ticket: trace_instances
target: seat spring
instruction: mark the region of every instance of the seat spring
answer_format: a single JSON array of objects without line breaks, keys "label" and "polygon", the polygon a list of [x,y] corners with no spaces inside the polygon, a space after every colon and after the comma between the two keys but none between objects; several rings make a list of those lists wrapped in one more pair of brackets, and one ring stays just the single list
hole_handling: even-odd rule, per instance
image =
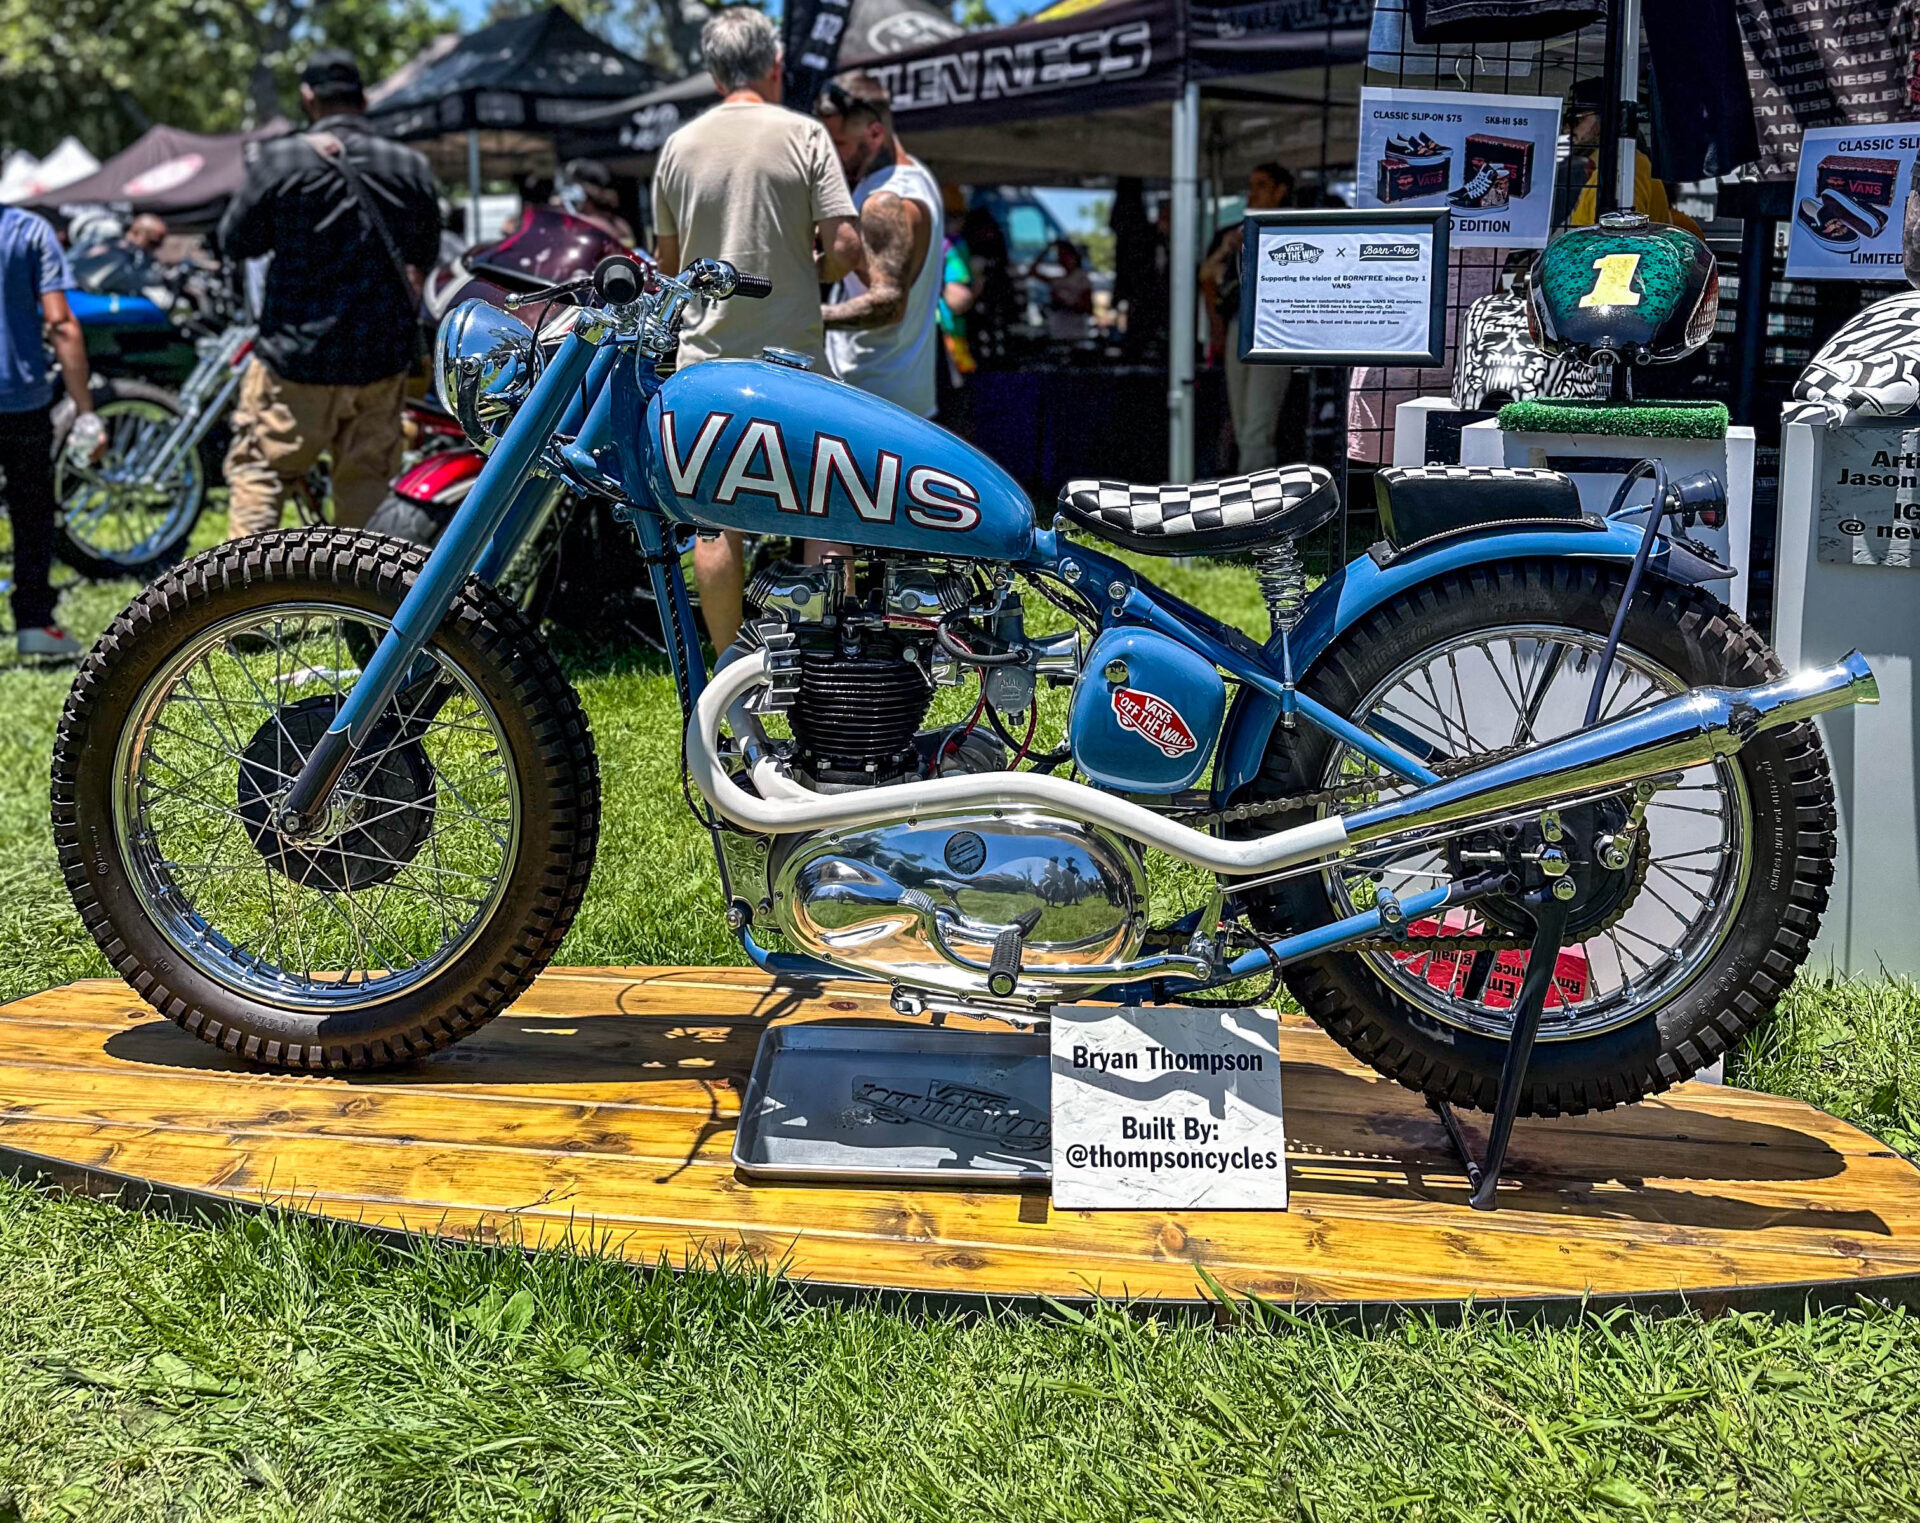
[{"label": "seat spring", "polygon": [[1290,538],[1253,550],[1257,580],[1275,633],[1290,632],[1302,617],[1307,591],[1305,566],[1294,543]]}]

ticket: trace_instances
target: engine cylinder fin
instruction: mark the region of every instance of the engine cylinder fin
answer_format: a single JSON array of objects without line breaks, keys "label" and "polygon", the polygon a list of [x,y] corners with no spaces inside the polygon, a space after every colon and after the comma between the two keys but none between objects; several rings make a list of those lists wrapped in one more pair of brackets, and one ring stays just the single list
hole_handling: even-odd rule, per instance
[{"label": "engine cylinder fin", "polygon": [[790,718],[802,765],[815,776],[869,780],[898,775],[918,765],[914,737],[930,705],[933,689],[923,673],[891,649],[872,647],[858,655],[835,649],[803,649],[800,654],[801,680]]}]

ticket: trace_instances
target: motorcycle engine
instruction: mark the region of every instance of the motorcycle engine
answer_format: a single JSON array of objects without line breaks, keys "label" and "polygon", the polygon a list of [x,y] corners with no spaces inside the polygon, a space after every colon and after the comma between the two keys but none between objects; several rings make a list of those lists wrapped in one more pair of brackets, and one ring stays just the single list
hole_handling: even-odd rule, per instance
[{"label": "motorcycle engine", "polygon": [[745,600],[756,635],[774,654],[781,674],[774,704],[786,712],[793,734],[792,767],[813,787],[828,792],[893,783],[924,774],[927,765],[916,740],[935,691],[932,635],[922,626],[965,605],[971,595],[965,571],[883,563],[870,567],[833,559],[816,566],[775,565],[760,573],[746,590]]},{"label": "motorcycle engine", "polygon": [[[1017,1001],[1028,1006],[1067,995],[1073,985],[1048,981],[1046,970],[1128,960],[1143,942],[1147,899],[1143,862],[1135,846],[1103,828],[1039,810],[975,809],[775,839],[728,833],[722,837],[732,900],[747,917],[768,916],[794,945],[828,961],[940,996],[979,1001],[1007,998],[990,976],[996,943],[1017,930],[1021,949]],[[745,597],[752,637],[768,650],[776,676],[764,708],[785,715],[792,733],[784,754],[790,776],[819,792],[841,792],[960,771],[994,771],[1007,764],[1007,752],[982,729],[922,729],[937,685],[981,678],[985,699],[1004,715],[1022,712],[1033,702],[1038,671],[1070,681],[1072,672],[1039,659],[964,671],[935,635],[942,622],[972,651],[994,654],[1024,640],[1018,604],[1002,586],[982,594],[980,577],[965,563],[830,560],[818,566],[775,565],[754,578]]]}]

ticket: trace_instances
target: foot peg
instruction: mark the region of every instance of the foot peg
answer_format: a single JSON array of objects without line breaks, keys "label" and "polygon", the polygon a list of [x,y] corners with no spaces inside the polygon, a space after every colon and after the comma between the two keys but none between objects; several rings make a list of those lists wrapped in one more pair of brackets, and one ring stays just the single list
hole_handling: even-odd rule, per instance
[{"label": "foot peg", "polygon": [[1042,911],[1034,909],[1018,917],[995,938],[988,966],[988,989],[995,997],[1004,998],[1011,996],[1017,985],[1023,958],[1025,938],[1038,923]]}]

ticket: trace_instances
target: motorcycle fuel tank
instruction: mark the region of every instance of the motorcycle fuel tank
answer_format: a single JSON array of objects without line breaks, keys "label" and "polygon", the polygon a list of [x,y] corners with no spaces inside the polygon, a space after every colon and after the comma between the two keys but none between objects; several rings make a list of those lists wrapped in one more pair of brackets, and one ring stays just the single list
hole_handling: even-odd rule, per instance
[{"label": "motorcycle fuel tank", "polygon": [[1192,785],[1203,772],[1217,740],[1225,709],[1225,685],[1214,665],[1185,646],[1149,629],[1116,628],[1103,632],[1088,652],[1071,701],[1069,733],[1075,763],[1095,784],[1128,792],[1174,792]]},{"label": "motorcycle fuel tank", "polygon": [[682,369],[666,380],[648,406],[646,422],[651,447],[648,485],[656,504],[671,518],[708,527],[853,543],[857,546],[995,561],[1022,560],[1034,541],[1034,511],[1020,487],[992,461],[937,425],[838,380],[765,360],[713,360]]}]

